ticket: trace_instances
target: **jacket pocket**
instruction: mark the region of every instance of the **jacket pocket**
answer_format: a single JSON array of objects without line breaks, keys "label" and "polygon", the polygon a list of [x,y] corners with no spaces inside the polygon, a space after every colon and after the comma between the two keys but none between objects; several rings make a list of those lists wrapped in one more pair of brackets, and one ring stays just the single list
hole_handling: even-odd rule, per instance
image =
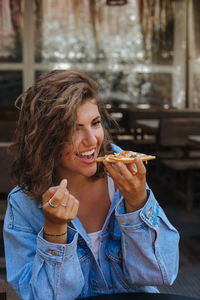
[{"label": "jacket pocket", "polygon": [[125,278],[123,271],[123,264],[121,248],[121,240],[111,240],[105,252],[106,256],[106,259],[110,266],[110,273],[112,278],[113,288],[116,288],[120,290],[121,291],[126,291],[130,289],[129,284],[125,281],[124,276]]}]

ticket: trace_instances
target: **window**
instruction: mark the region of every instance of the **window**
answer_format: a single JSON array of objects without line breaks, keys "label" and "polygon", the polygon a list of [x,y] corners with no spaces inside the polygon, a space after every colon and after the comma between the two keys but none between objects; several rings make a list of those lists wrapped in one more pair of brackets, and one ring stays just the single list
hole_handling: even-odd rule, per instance
[{"label": "window", "polygon": [[0,106],[12,106],[17,95],[22,92],[22,74],[23,70],[22,45],[23,18],[24,6],[24,1],[12,1],[7,0],[1,1],[0,8],[0,91],[1,95]]},{"label": "window", "polygon": [[188,45],[187,36],[188,30],[193,32],[193,43],[190,47],[190,51],[198,49],[200,10],[198,0],[189,1],[189,9],[187,0],[165,0],[161,1],[129,0],[125,6],[106,6],[106,0],[83,1],[63,0],[32,0],[28,1],[10,0],[4,0],[0,7],[0,89],[2,96],[0,106],[10,107],[21,91],[29,87],[40,74],[56,68],[65,69],[82,69],[87,71],[98,81],[101,94],[105,102],[117,105],[124,104],[140,107],[154,106],[167,108],[172,107],[176,108],[199,107],[199,90],[200,70],[199,53],[194,55],[189,63],[187,49]]},{"label": "window", "polygon": [[189,15],[192,17],[187,19],[189,19],[189,28],[188,32],[189,40],[189,76],[188,80],[189,84],[189,100],[190,98],[189,106],[192,108],[199,109],[200,107],[200,2],[197,0],[193,0],[193,4],[189,2]]}]

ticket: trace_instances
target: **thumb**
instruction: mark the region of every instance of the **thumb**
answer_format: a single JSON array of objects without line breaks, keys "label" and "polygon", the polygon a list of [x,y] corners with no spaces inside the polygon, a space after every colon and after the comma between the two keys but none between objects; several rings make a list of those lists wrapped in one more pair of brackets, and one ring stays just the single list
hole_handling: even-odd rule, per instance
[{"label": "thumb", "polygon": [[62,179],[60,183],[60,187],[65,188],[67,187],[67,179]]}]

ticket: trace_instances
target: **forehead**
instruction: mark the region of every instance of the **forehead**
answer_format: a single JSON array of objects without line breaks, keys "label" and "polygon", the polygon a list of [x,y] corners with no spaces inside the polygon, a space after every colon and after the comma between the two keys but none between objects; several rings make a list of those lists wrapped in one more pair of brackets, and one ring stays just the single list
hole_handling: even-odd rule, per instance
[{"label": "forehead", "polygon": [[93,100],[87,100],[80,104],[78,108],[77,109],[77,122],[80,122],[82,120],[86,120],[90,118],[94,118],[98,116],[100,116],[99,110],[97,105],[96,101],[92,99]]}]

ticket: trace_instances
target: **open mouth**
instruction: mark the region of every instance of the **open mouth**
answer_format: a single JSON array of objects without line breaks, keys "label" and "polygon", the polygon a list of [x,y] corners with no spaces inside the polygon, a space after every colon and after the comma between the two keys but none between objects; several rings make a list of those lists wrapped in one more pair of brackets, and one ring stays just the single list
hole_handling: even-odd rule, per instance
[{"label": "open mouth", "polygon": [[91,150],[86,152],[78,153],[75,155],[80,159],[87,162],[87,161],[90,162],[94,160],[95,158],[95,149],[93,149]]}]

